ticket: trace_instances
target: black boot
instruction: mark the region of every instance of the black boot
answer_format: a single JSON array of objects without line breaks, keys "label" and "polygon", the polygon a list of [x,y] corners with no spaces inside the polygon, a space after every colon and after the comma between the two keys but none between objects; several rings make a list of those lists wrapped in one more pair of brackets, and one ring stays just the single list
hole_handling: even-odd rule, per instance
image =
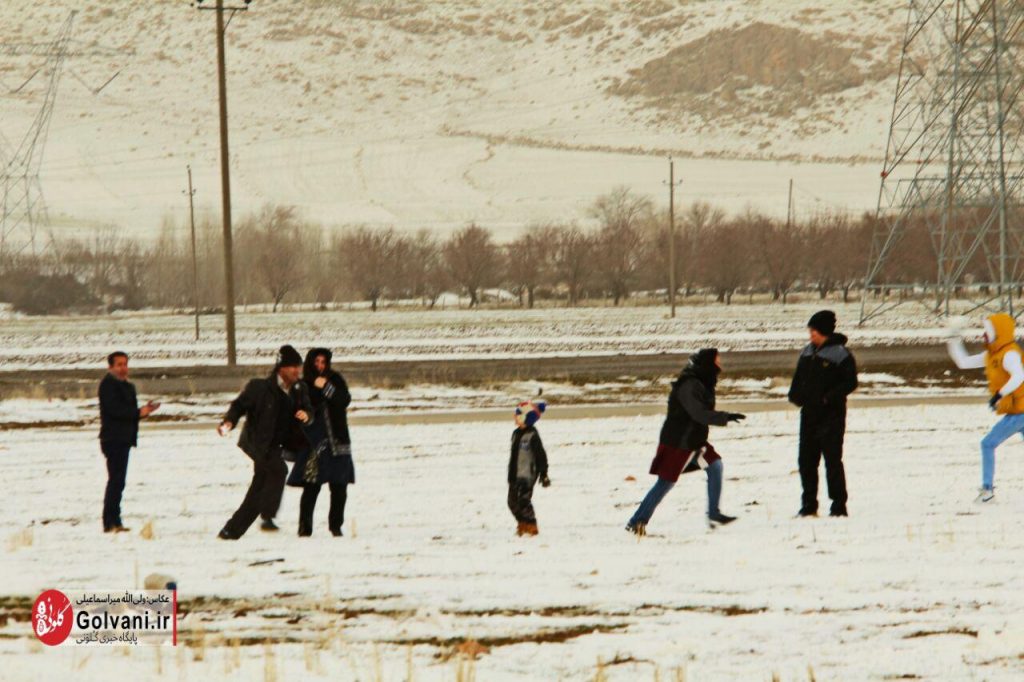
[{"label": "black boot", "polygon": [[240,536],[232,532],[226,527],[219,532],[217,537],[222,540],[238,540]]},{"label": "black boot", "polygon": [[736,520],[736,517],[729,516],[719,512],[714,514],[709,514],[707,517],[709,526],[714,527],[728,524]]}]

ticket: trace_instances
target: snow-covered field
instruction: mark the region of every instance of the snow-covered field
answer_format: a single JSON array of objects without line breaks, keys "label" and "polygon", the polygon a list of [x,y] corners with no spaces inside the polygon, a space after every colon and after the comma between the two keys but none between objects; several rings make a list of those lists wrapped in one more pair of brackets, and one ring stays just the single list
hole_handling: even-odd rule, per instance
[{"label": "snow-covered field", "polygon": [[[290,679],[398,680],[469,679],[459,652],[481,651],[473,665],[477,679],[748,680],[844,680],[913,679],[1014,680],[1024,675],[1024,601],[1019,569],[1024,543],[1017,528],[1024,509],[1024,467],[1019,440],[1000,451],[998,502],[981,509],[970,504],[978,476],[977,442],[992,420],[983,404],[969,408],[923,404],[911,407],[852,410],[845,458],[851,492],[850,519],[793,520],[800,496],[795,464],[797,414],[791,410],[754,414],[745,424],[713,434],[727,466],[723,510],[741,515],[736,524],[710,533],[703,525],[704,485],[698,475],[684,477],[657,512],[648,538],[638,542],[621,528],[652,480],[645,474],[661,419],[652,416],[565,420],[554,406],[539,424],[551,458],[552,487],[535,493],[541,536],[517,540],[505,503],[504,471],[510,423],[364,425],[354,430],[358,483],[351,488],[345,539],[327,535],[323,505],[312,539],[295,538],[297,494],[286,492],[277,536],[253,530],[238,543],[222,543],[213,536],[241,498],[249,473],[245,456],[210,430],[145,430],[129,471],[124,517],[136,530],[151,520],[155,538],[100,534],[98,517],[104,473],[93,430],[5,433],[0,457],[6,540],[0,571],[4,624],[0,630],[0,662],[6,679]],[[174,650],[45,648],[35,642],[24,619],[32,598],[47,587],[133,587],[150,571],[177,577],[188,614],[181,622],[186,645]]]},{"label": "snow-covered field", "polygon": [[[278,314],[241,311],[237,319],[239,363],[269,364],[281,343],[292,343],[301,348],[320,344],[334,349],[337,360],[452,359],[695,351],[702,346],[716,346],[726,351],[798,349],[806,342],[806,321],[823,303],[814,299],[790,304],[687,305],[679,308],[677,317],[670,320],[664,307],[640,306],[576,308],[568,309],[410,310],[388,309],[373,313],[364,310],[283,312]],[[5,320],[0,328],[0,363],[6,368],[101,368],[107,353],[116,348],[129,352],[133,366],[222,364],[224,355],[223,317],[203,316],[201,341],[195,342],[192,316],[156,312],[147,314],[29,318],[16,316]],[[829,302],[854,347],[942,342],[945,338],[944,323],[920,306],[908,305],[858,329],[859,305]]]}]

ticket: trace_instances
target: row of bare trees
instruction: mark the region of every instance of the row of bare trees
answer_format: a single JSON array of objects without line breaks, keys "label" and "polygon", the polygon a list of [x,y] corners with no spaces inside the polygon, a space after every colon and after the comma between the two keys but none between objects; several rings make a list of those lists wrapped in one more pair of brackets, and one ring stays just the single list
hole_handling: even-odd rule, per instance
[{"label": "row of bare trees", "polygon": [[[418,301],[431,308],[444,292],[457,292],[475,307],[489,296],[503,295],[528,308],[545,299],[572,306],[587,300],[605,299],[617,305],[641,293],[654,298],[667,296],[669,239],[665,212],[649,198],[618,187],[590,205],[587,226],[574,223],[533,225],[509,242],[500,244],[490,230],[472,223],[443,238],[427,230],[412,233],[388,227],[350,226],[330,230],[304,219],[294,207],[269,206],[238,221],[235,233],[236,293],[240,304],[268,304],[275,312],[282,304],[366,301],[374,311],[384,301]],[[838,290],[845,298],[864,276],[874,219],[825,214],[790,223],[751,211],[732,217],[705,203],[693,203],[678,215],[675,241],[677,293],[710,295],[727,304],[738,293],[767,293],[783,303],[794,290],[812,291],[823,298]],[[189,308],[193,305],[192,250],[188,226],[167,219],[156,241],[145,246],[108,229],[87,239],[60,239],[41,258],[0,262],[0,298],[31,312],[55,312],[68,307],[140,308],[153,307]],[[223,299],[223,268],[219,227],[212,216],[204,216],[197,226],[196,258],[199,307],[205,310],[217,310]],[[929,279],[928,262],[921,258],[902,274]]]}]

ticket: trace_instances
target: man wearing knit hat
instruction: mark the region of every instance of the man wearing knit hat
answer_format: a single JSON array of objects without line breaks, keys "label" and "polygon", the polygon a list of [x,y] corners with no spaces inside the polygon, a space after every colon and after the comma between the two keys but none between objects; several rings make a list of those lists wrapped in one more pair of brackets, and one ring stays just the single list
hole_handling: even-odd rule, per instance
[{"label": "man wearing knit hat", "polygon": [[242,417],[246,419],[237,445],[253,462],[253,476],[243,502],[218,535],[221,540],[237,540],[245,533],[258,516],[263,518],[261,529],[265,531],[279,530],[273,520],[280,505],[287,473],[285,461],[289,454],[308,446],[301,425],[312,423],[313,415],[307,386],[299,379],[304,360],[290,344],[279,349],[273,372],[266,378],[252,379],[230,406],[217,431],[223,436],[230,432]]},{"label": "man wearing knit hat", "polygon": [[846,347],[847,336],[835,332],[836,316],[831,310],[823,310],[814,314],[808,322],[810,343],[801,352],[788,397],[791,402],[801,408],[800,437],[798,461],[803,491],[799,517],[817,516],[818,471],[820,462],[824,456],[828,492],[831,502],[830,516],[847,517],[847,492],[842,455],[845,432],[847,396],[858,387],[856,360]]}]

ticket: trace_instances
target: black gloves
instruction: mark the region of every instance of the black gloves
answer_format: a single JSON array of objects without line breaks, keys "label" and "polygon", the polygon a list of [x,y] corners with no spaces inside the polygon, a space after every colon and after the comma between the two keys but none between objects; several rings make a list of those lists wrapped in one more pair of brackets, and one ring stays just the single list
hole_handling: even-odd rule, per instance
[{"label": "black gloves", "polygon": [[541,483],[542,487],[546,488],[550,486],[551,485],[551,481],[549,477],[545,474],[545,475],[541,477]]},{"label": "black gloves", "polygon": [[727,413],[727,422],[738,422],[745,419],[747,415],[740,413]]},{"label": "black gloves", "polygon": [[993,411],[995,411],[998,403],[1004,397],[998,392],[989,399],[988,404],[989,408]]}]

